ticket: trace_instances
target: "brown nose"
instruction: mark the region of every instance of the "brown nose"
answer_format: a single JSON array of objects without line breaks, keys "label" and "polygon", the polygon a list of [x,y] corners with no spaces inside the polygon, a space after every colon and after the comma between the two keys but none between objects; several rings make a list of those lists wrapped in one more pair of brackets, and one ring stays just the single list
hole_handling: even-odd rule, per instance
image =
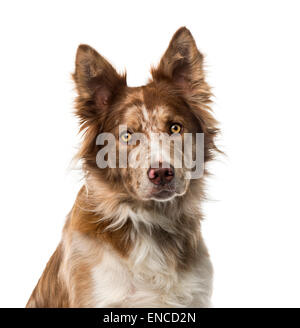
[{"label": "brown nose", "polygon": [[170,183],[174,177],[175,174],[174,169],[171,165],[169,168],[150,168],[148,171],[148,177],[151,182],[156,185],[164,185]]}]

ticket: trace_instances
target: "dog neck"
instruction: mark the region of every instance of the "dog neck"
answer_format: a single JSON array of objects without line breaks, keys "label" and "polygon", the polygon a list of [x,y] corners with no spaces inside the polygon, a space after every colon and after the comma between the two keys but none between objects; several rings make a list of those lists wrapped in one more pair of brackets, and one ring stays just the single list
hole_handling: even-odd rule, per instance
[{"label": "dog neck", "polygon": [[86,185],[80,190],[70,216],[70,222],[72,229],[84,234],[94,239],[101,239],[108,243],[122,256],[127,258],[137,251],[137,247],[144,248],[147,242],[149,248],[159,248],[161,252],[168,261],[181,267],[192,261],[199,248],[201,212],[199,206],[201,193],[200,191],[201,183],[191,183],[190,187],[185,195],[178,197],[166,202],[158,202],[154,201],[144,202],[137,202],[124,193],[116,192],[106,184],[90,178],[86,180]]}]

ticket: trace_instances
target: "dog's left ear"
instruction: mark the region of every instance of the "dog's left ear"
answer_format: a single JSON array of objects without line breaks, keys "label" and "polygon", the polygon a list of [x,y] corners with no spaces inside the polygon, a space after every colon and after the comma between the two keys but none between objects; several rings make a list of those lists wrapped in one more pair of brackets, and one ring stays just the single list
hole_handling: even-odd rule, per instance
[{"label": "dog's left ear", "polygon": [[210,93],[204,79],[203,62],[203,56],[198,50],[194,39],[190,31],[186,28],[182,26],[174,35],[157,68],[153,68],[151,71],[154,81],[159,81],[164,80],[172,83],[186,96],[192,101],[207,100],[206,97],[209,97]]}]

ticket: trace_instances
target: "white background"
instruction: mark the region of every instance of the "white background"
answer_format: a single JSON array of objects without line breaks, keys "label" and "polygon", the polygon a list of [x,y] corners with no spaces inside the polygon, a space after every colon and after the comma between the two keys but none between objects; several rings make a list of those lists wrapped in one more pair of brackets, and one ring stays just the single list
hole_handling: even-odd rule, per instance
[{"label": "white background", "polygon": [[0,307],[24,307],[48,260],[59,241],[65,218],[81,185],[79,172],[69,170],[71,160],[78,144],[77,123],[73,115],[74,88],[71,79],[77,45],[87,43],[94,47],[120,70],[127,69],[129,86],[143,85],[148,78],[150,65],[157,63],[174,32],[184,24],[191,30],[201,51],[205,54],[208,79],[215,95],[213,109],[223,131],[218,144],[228,154],[210,167],[215,176],[208,183],[209,201],[204,204],[206,220],[203,224],[203,231],[215,269],[213,302],[216,307],[257,307],[300,306],[300,212],[299,207],[300,163],[299,148],[300,102],[299,98],[300,60],[299,34],[300,30],[299,8],[296,1],[133,1],[2,1],[0,7],[0,123],[0,186]]}]

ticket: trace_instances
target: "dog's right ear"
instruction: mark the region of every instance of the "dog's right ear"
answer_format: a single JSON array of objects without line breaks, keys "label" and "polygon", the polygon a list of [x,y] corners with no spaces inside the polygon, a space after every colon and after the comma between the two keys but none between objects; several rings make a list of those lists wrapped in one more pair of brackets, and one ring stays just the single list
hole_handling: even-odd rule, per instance
[{"label": "dog's right ear", "polygon": [[78,47],[75,66],[76,64],[75,72],[73,75],[80,102],[87,102],[91,105],[95,105],[97,110],[102,110],[107,108],[117,91],[121,88],[126,87],[126,74],[122,75],[119,75],[110,63],[91,47],[83,44]]}]

